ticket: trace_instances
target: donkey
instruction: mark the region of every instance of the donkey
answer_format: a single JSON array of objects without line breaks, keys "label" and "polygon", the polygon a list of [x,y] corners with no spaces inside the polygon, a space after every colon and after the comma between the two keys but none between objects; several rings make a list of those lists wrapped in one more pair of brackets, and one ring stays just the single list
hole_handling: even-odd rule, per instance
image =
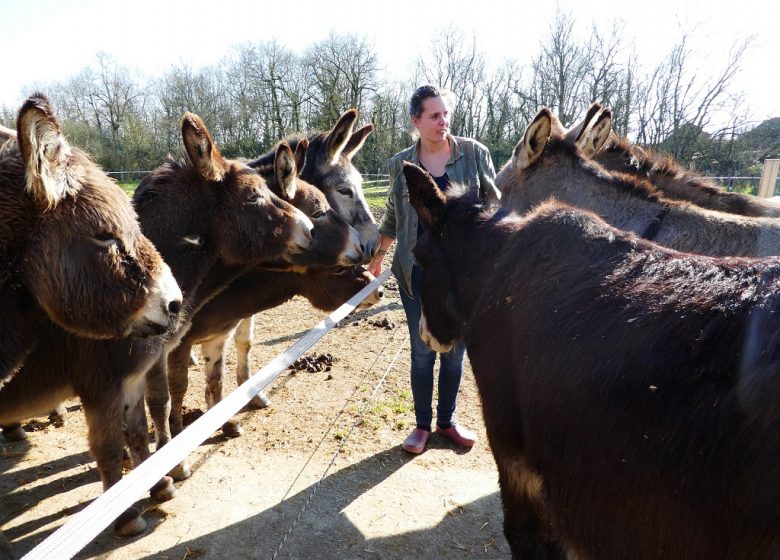
[{"label": "donkey", "polygon": [[738,558],[755,560],[780,556],[780,260],[698,256],[667,249],[610,226],[595,215],[554,202],[544,204],[524,216],[503,209],[493,214],[484,211],[473,193],[441,192],[423,170],[407,164],[405,171],[411,201],[426,229],[414,251],[421,268],[422,336],[441,352],[463,337],[480,393],[489,442],[497,464],[504,512],[504,530],[514,558],[683,559]]},{"label": "donkey", "polygon": [[0,157],[0,293],[4,302],[0,314],[0,382],[13,373],[37,339],[36,330],[42,320],[48,318],[77,335],[92,338],[112,338],[128,336],[147,336],[163,332],[174,322],[181,303],[182,295],[169,269],[149,240],[142,235],[133,208],[120,188],[82,152],[67,143],[47,97],[36,92],[23,104],[18,117],[18,141],[15,132],[10,141],[15,145]]},{"label": "donkey", "polygon": [[[93,340],[75,336],[50,322],[44,328],[41,337],[48,344],[36,346],[18,372],[0,392],[0,422],[30,415],[31,409],[42,410],[75,393],[81,398],[87,418],[91,451],[96,458],[105,489],[120,480],[124,442],[128,447],[135,465],[149,456],[146,416],[142,399],[148,371],[165,358],[168,345],[174,345],[187,323],[187,315],[200,305],[199,298],[205,298],[220,287],[221,278],[227,283],[235,273],[264,260],[288,258],[311,245],[311,223],[304,215],[269,191],[261,177],[245,165],[222,158],[200,117],[187,112],[182,120],[182,136],[186,154],[185,161],[167,163],[143,180],[135,194],[134,203],[143,230],[153,241],[171,267],[184,295],[178,326],[166,335],[142,339],[129,337],[117,340]],[[117,533],[124,536],[142,533],[146,525],[137,508],[130,508],[114,523]],[[170,499],[176,490],[170,477],[164,477],[152,490],[153,498]],[[164,424],[156,420],[158,443],[167,427],[167,415]]]},{"label": "donkey", "polygon": [[703,208],[739,215],[759,217],[780,217],[780,205],[760,198],[739,193],[726,192],[708,180],[694,172],[683,167],[670,155],[644,149],[629,142],[627,138],[619,137],[612,131],[601,149],[595,154],[591,148],[600,141],[591,139],[595,131],[591,129],[585,132],[581,144],[585,155],[592,158],[609,171],[628,173],[635,176],[648,179],[660,192],[664,197],[691,202]]},{"label": "donkey", "polygon": [[[192,325],[177,348],[170,353],[168,363],[168,381],[172,399],[170,420],[172,436],[182,431],[182,404],[188,383],[188,363],[192,346],[207,340],[221,340],[218,356],[212,343],[206,362],[206,402],[210,408],[222,399],[222,350],[224,343],[241,319],[284,302],[299,293],[309,294],[316,307],[333,309],[369,282],[362,273],[350,274],[327,272],[316,274],[297,274],[284,271],[291,267],[277,266],[278,272],[268,271],[265,264],[239,276],[192,317]],[[363,261],[358,233],[330,208],[322,192],[296,177],[297,169],[302,166],[306,144],[305,140],[299,143],[294,157],[288,145],[284,141],[278,145],[273,166],[257,170],[267,181],[269,188],[275,193],[294,192],[290,202],[310,218],[315,226],[312,232],[314,243],[310,250],[291,259],[293,271],[304,272],[311,267],[351,266]],[[228,421],[222,429],[229,436],[241,435],[242,431],[237,421]],[[237,369],[238,384],[243,383],[248,377],[248,368]],[[318,282],[320,286],[307,286],[307,282]],[[322,290],[332,289],[334,293],[329,296]],[[187,469],[183,467],[181,475],[185,475]],[[344,297],[346,290],[353,291]]]},{"label": "donkey", "polygon": [[[379,239],[378,228],[364,196],[362,188],[362,176],[352,163],[352,159],[363,145],[373,129],[373,124],[368,124],[353,132],[354,126],[358,118],[358,112],[355,108],[344,112],[330,131],[318,133],[308,139],[308,146],[305,152],[305,163],[300,171],[300,178],[322,190],[328,202],[335,212],[342,217],[359,232],[365,261],[369,262],[378,247]],[[257,168],[271,165],[275,156],[275,149],[247,163],[250,167]],[[302,139],[297,137],[290,137],[285,140],[294,152]]]},{"label": "donkey", "polygon": [[[551,197],[598,214],[610,224],[674,249],[708,255],[760,256],[780,255],[780,222],[774,219],[737,216],[703,209],[688,203],[666,199],[647,181],[624,173],[612,173],[585,157],[578,145],[585,130],[577,128],[567,133],[549,110],[543,107],[529,126],[510,159],[497,174],[496,183],[503,193],[503,205],[519,211],[526,211]],[[611,129],[611,113],[605,109],[597,118],[592,128],[598,140],[596,150],[605,142]]]},{"label": "donkey", "polygon": [[[360,233],[364,262],[368,262],[378,248],[379,232],[372,214],[365,200],[362,189],[362,176],[352,163],[352,159],[362,147],[374,127],[370,123],[355,131],[353,129],[358,117],[356,108],[345,111],[330,131],[316,134],[310,139],[291,136],[285,140],[295,152],[301,179],[315,186],[324,193],[329,204],[337,214],[342,217]],[[238,354],[237,376],[244,379],[248,376],[248,356],[254,325],[250,317],[240,322],[235,331],[235,341]],[[275,151],[271,151],[248,163],[258,169],[272,165]],[[251,401],[250,406],[260,408],[270,405],[270,400],[261,392]]]}]

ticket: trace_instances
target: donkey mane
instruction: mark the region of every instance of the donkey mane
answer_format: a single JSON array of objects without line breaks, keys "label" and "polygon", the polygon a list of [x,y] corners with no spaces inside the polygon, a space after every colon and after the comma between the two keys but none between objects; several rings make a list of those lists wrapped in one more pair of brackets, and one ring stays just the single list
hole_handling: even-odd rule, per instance
[{"label": "donkey mane", "polygon": [[657,151],[649,148],[642,151],[638,150],[627,138],[615,136],[603,147],[605,152],[621,154],[625,156],[627,163],[648,176],[653,173],[681,180],[712,195],[723,193],[721,189],[709,181],[681,165],[672,155]]},{"label": "donkey mane", "polygon": [[[545,150],[553,157],[560,153],[574,161],[588,174],[599,181],[626,193],[644,200],[672,205],[679,205],[683,203],[664,198],[662,193],[649,181],[627,173],[609,171],[593,160],[584,156],[574,144],[559,136],[552,135]],[[541,164],[546,158],[539,158],[526,169],[520,172],[521,176],[534,170],[535,166]],[[513,165],[511,158],[504,167]]]}]

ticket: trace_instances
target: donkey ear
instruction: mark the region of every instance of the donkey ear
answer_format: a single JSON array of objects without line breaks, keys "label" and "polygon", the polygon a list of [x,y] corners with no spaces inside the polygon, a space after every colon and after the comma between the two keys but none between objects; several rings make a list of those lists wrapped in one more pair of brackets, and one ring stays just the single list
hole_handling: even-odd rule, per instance
[{"label": "donkey ear", "polygon": [[344,154],[350,161],[356,153],[360,150],[368,137],[374,129],[374,124],[369,123],[356,131],[352,134],[343,151]]},{"label": "donkey ear", "polygon": [[597,114],[601,111],[602,107],[600,103],[596,101],[594,101],[589,108],[584,118],[575,126],[570,129],[566,135],[566,140],[571,142],[578,143],[582,137],[589,128],[591,122]]},{"label": "donkey ear", "polygon": [[306,158],[306,153],[309,145],[309,141],[307,138],[303,138],[298,141],[295,149],[294,158],[296,169],[296,174],[300,174],[305,166]]},{"label": "donkey ear", "polygon": [[204,180],[217,182],[222,180],[227,170],[227,165],[219,150],[214,143],[208,130],[200,117],[193,113],[185,112],[181,126],[182,139],[187,154],[196,171]]},{"label": "donkey ear", "polygon": [[409,194],[410,202],[416,211],[421,222],[428,227],[436,226],[443,219],[446,202],[446,197],[429,174],[419,167],[404,160],[403,165],[403,171],[406,181]]},{"label": "donkey ear", "polygon": [[35,93],[25,101],[19,112],[17,120],[17,142],[25,165],[26,175],[26,190],[36,202],[46,209],[52,209],[59,203],[67,192],[66,172],[66,161],[71,152],[70,146],[62,135],[59,123],[53,112],[51,105],[47,97],[40,93]]},{"label": "donkey ear", "polygon": [[515,168],[519,170],[525,169],[538,159],[543,152],[550,138],[552,123],[552,114],[547,107],[541,109],[530,125],[527,128],[523,137],[514,149],[513,158]]},{"label": "donkey ear", "polygon": [[354,125],[358,117],[357,109],[350,109],[341,116],[336,124],[327,136],[326,144],[328,160],[331,165],[335,165],[340,155],[350,139]]},{"label": "donkey ear", "polygon": [[589,129],[586,134],[583,134],[576,143],[585,156],[591,158],[595,156],[601,149],[609,138],[612,131],[612,124],[611,113],[609,109],[604,109],[593,124]]},{"label": "donkey ear", "polygon": [[296,183],[296,165],[293,153],[287,142],[280,142],[275,153],[274,166],[274,171],[277,184],[281,192],[282,197],[290,202],[295,196],[297,186]]},{"label": "donkey ear", "polygon": [[627,158],[626,164],[637,169],[637,170],[641,170],[646,163],[652,159],[650,155],[644,149],[637,145],[632,145]]}]

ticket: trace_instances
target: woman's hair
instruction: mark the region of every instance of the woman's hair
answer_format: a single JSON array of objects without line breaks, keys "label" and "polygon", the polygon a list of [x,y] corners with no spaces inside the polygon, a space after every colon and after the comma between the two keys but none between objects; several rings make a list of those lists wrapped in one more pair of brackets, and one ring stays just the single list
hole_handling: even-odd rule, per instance
[{"label": "woman's hair", "polygon": [[419,117],[422,113],[424,100],[433,97],[442,97],[452,105],[454,104],[453,95],[449,91],[430,84],[426,84],[417,88],[412,95],[409,104],[409,113],[410,117]]}]

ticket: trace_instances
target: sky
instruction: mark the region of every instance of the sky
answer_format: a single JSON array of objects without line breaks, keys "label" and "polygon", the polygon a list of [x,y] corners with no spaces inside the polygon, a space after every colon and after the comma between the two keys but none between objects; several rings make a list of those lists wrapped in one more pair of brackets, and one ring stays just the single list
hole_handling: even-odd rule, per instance
[{"label": "sky", "polygon": [[[0,105],[16,109],[34,87],[68,79],[87,66],[96,66],[96,53],[105,51],[113,60],[148,78],[161,75],[174,64],[187,63],[194,67],[215,64],[237,44],[250,41],[259,42],[274,38],[296,53],[331,34],[354,33],[374,44],[379,60],[390,77],[404,79],[411,74],[414,60],[426,51],[437,32],[451,23],[462,29],[465,37],[472,37],[494,67],[510,57],[527,64],[548,32],[556,10],[556,2],[461,0],[374,2],[370,1],[298,0],[293,2],[170,0],[35,0],[0,0],[0,93]],[[633,41],[640,62],[648,68],[659,63],[687,29],[696,37],[693,66],[702,77],[723,68],[731,46],[752,34],[756,37],[744,60],[737,87],[744,92],[747,112],[755,122],[780,115],[780,33],[777,29],[780,13],[780,2],[742,0],[738,2],[667,0],[648,2],[559,0],[560,9],[574,18],[581,36],[594,23],[608,27],[612,20],[622,21],[627,42]]]}]

